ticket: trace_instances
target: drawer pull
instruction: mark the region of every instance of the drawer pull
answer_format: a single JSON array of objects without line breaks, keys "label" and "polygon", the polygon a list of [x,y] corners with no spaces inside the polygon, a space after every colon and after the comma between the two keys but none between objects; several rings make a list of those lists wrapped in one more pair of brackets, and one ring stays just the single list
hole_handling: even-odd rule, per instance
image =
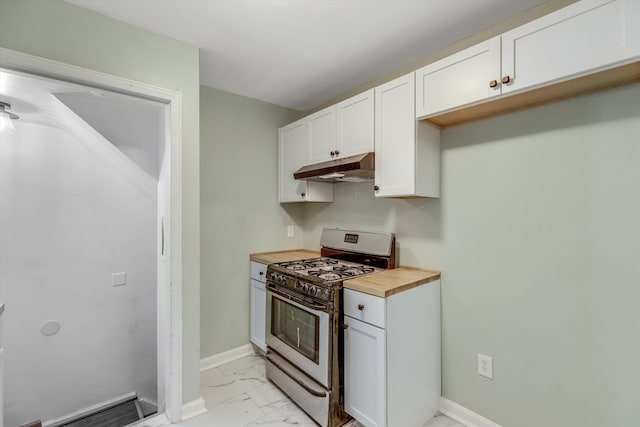
[{"label": "drawer pull", "polygon": [[349,326],[348,324],[343,324],[342,328],[346,330]]},{"label": "drawer pull", "polygon": [[511,81],[511,80],[510,76],[507,75],[502,78],[502,83],[505,84],[510,83]]},{"label": "drawer pull", "polygon": [[492,80],[489,85],[491,89],[492,88],[495,88],[499,85],[498,84],[497,80]]},{"label": "drawer pull", "polygon": [[364,305],[362,304],[358,304],[357,308],[361,311],[364,310]]}]

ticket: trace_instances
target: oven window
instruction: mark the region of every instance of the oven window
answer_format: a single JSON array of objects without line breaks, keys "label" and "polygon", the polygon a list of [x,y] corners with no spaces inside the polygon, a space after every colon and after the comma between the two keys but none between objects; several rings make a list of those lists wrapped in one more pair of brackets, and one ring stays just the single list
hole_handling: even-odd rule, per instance
[{"label": "oven window", "polygon": [[319,317],[287,302],[274,297],[272,300],[272,311],[271,334],[287,344],[317,364],[319,363]]}]

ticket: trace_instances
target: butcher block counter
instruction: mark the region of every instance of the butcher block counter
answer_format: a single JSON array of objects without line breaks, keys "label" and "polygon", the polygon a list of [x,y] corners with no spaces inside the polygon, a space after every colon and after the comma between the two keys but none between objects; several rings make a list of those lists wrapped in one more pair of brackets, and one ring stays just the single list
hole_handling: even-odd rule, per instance
[{"label": "butcher block counter", "polygon": [[269,252],[258,253],[250,254],[250,260],[256,262],[263,264],[268,264],[298,260],[319,257],[320,253],[319,252],[305,249],[297,249],[293,250],[288,250]]},{"label": "butcher block counter", "polygon": [[343,286],[345,289],[349,289],[384,298],[433,281],[440,279],[440,272],[438,271],[405,266],[357,278],[344,281]]}]

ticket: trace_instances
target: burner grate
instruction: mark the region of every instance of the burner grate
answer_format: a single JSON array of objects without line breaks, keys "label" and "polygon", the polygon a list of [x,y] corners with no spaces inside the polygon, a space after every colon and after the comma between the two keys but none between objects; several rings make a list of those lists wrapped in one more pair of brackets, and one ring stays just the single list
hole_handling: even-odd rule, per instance
[{"label": "burner grate", "polygon": [[328,268],[312,269],[306,271],[307,275],[327,280],[331,280],[346,279],[361,276],[375,272],[375,268],[363,265],[359,266],[352,266],[338,263],[337,265]]}]

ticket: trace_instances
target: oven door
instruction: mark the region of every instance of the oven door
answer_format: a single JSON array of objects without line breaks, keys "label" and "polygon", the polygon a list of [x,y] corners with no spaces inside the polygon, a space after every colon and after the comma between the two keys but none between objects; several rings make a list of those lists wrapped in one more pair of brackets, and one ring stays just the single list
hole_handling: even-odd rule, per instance
[{"label": "oven door", "polygon": [[321,384],[329,388],[329,340],[330,318],[327,307],[320,305],[313,305],[277,290],[267,287],[267,335],[266,339],[267,345]]}]

